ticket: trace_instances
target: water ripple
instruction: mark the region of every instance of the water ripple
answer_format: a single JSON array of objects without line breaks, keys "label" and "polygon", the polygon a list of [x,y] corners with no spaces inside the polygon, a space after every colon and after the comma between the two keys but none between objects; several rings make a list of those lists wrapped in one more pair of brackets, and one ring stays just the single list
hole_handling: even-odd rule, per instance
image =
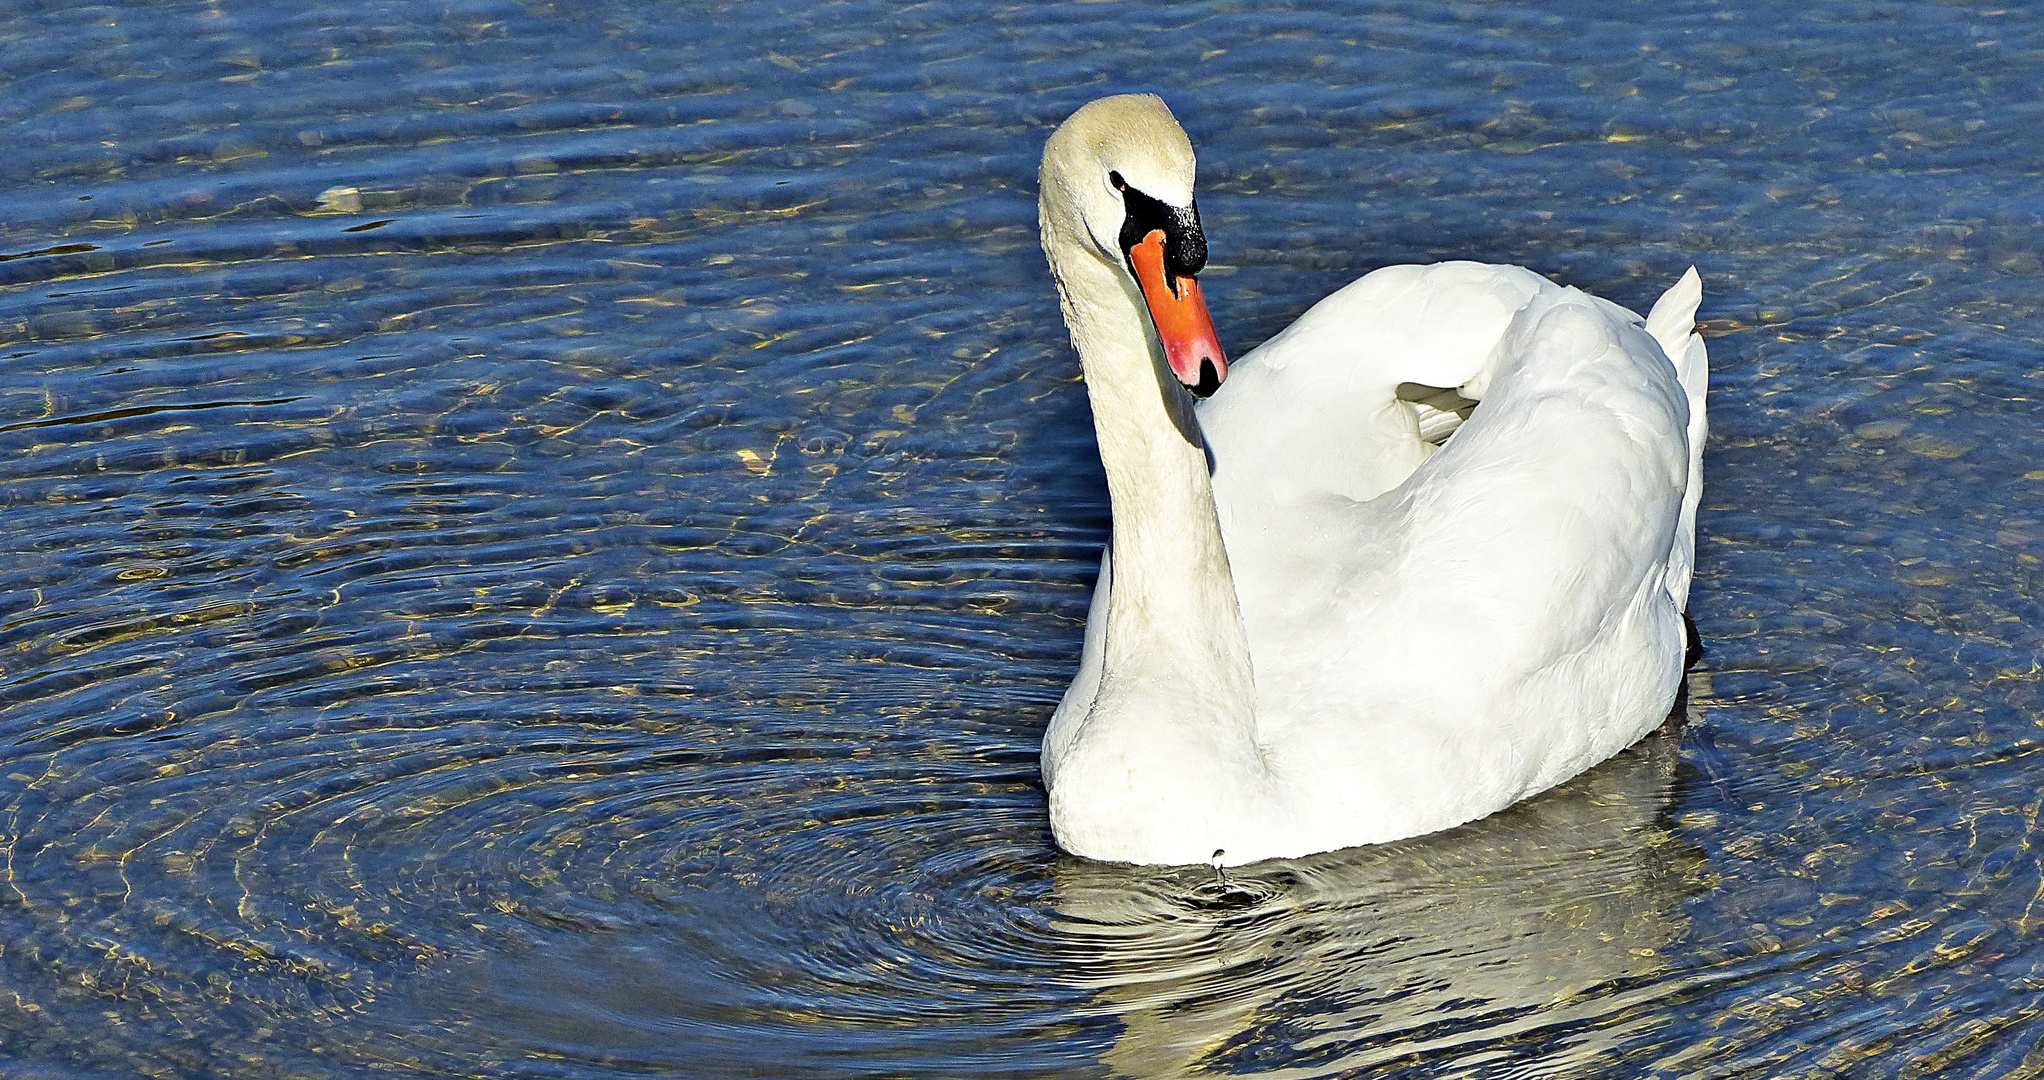
[{"label": "water ripple", "polygon": [[[1712,4],[1214,5],[727,4],[682,18],[618,4],[19,5],[1,14],[0,413],[0,1055],[39,1076],[1188,1076],[2020,1075],[2039,1031],[2038,627],[2044,508],[2033,413],[2044,240],[2030,147],[2044,108],[2044,30],[2030,11],[1860,3],[1727,12]],[[1238,352],[1372,266],[1447,256],[1520,262],[1640,308],[1692,261],[1705,275],[1714,418],[1693,611],[1709,651],[1690,684],[1688,721],[1550,796],[1441,837],[1230,871],[1105,867],[1055,852],[1035,775],[1037,742],[1072,666],[1108,511],[1087,409],[1034,238],[1035,159],[1047,130],[1087,98],[1161,89],[1198,143],[1216,322]]]}]

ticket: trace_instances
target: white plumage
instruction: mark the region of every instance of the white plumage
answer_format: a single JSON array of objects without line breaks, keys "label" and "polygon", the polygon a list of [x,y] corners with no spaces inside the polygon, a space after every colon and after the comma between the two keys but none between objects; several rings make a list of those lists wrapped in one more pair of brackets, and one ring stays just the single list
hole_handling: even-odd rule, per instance
[{"label": "white plumage", "polygon": [[1704,428],[1705,348],[1692,329],[1702,288],[1691,269],[1646,318],[1518,267],[1463,263],[1383,268],[1330,295],[1237,364],[1217,394],[1194,409],[1165,368],[1126,263],[1107,244],[1125,210],[1086,187],[1092,174],[1110,172],[1165,203],[1190,204],[1191,148],[1159,99],[1124,96],[1087,105],[1053,136],[1044,158],[1043,236],[1087,379],[1113,504],[1114,532],[1088,621],[1082,665],[1045,735],[1043,769],[1058,843],[1082,856],[1144,863],[1247,862],[1409,837],[1479,818],[1565,780],[1636,741],[1665,718],[1681,680]]}]

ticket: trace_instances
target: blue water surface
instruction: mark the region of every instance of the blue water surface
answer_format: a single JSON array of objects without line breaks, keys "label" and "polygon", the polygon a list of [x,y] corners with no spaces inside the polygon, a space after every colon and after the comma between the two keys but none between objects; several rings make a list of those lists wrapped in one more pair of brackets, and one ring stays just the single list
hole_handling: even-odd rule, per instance
[{"label": "blue water surface", "polygon": [[[2044,1075],[2044,863],[2040,863],[2039,556],[2043,556],[2044,22],[2030,6],[1916,2],[981,3],[249,2],[0,5],[0,913],[0,1072],[35,1077],[1327,1077]],[[1693,614],[1709,651],[1690,679],[1689,721],[1554,793],[1450,834],[1234,872],[1106,867],[1055,851],[1035,770],[1041,729],[1073,669],[1108,509],[1085,398],[1035,236],[1035,164],[1049,130],[1088,99],[1162,92],[1198,146],[1213,315],[1237,356],[1353,276],[1385,264],[1455,257],[1516,262],[1642,310],[1690,264],[1702,271],[1714,385]]]}]

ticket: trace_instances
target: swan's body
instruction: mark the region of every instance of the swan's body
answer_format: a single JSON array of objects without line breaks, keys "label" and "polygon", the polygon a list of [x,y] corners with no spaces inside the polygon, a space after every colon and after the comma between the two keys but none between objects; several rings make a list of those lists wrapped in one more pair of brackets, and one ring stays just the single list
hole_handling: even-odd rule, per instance
[{"label": "swan's body", "polygon": [[[1212,384],[1176,351],[1166,358],[1130,269],[1139,265],[1108,196],[1131,188],[1191,215],[1191,147],[1157,98],[1110,98],[1083,108],[1052,138],[1043,162],[1043,236],[1089,387],[1114,510],[1113,536],[1093,599],[1081,667],[1045,734],[1043,769],[1058,843],[1082,856],[1143,863],[1246,862],[1415,836],[1481,817],[1568,779],[1634,742],[1666,718],[1681,678],[1703,431],[1704,347],[1691,330],[1701,288],[1691,271],[1645,319],[1516,267],[1461,263],[1383,268],[1328,297],[1244,360],[1197,410],[1175,382]],[[1479,399],[1475,412],[1442,410]]]}]

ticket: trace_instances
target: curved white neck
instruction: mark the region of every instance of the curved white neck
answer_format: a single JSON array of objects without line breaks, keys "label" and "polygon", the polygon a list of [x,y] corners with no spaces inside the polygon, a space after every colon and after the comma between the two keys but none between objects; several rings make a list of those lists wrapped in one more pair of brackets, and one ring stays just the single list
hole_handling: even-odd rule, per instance
[{"label": "curved white neck", "polygon": [[1045,214],[1044,242],[1086,381],[1112,505],[1113,575],[1109,599],[1103,670],[1109,680],[1165,680],[1197,691],[1212,707],[1208,716],[1175,715],[1175,724],[1214,724],[1253,739],[1253,689],[1249,649],[1216,511],[1206,455],[1190,400],[1169,376],[1132,279],[1062,227],[1055,214]]}]

